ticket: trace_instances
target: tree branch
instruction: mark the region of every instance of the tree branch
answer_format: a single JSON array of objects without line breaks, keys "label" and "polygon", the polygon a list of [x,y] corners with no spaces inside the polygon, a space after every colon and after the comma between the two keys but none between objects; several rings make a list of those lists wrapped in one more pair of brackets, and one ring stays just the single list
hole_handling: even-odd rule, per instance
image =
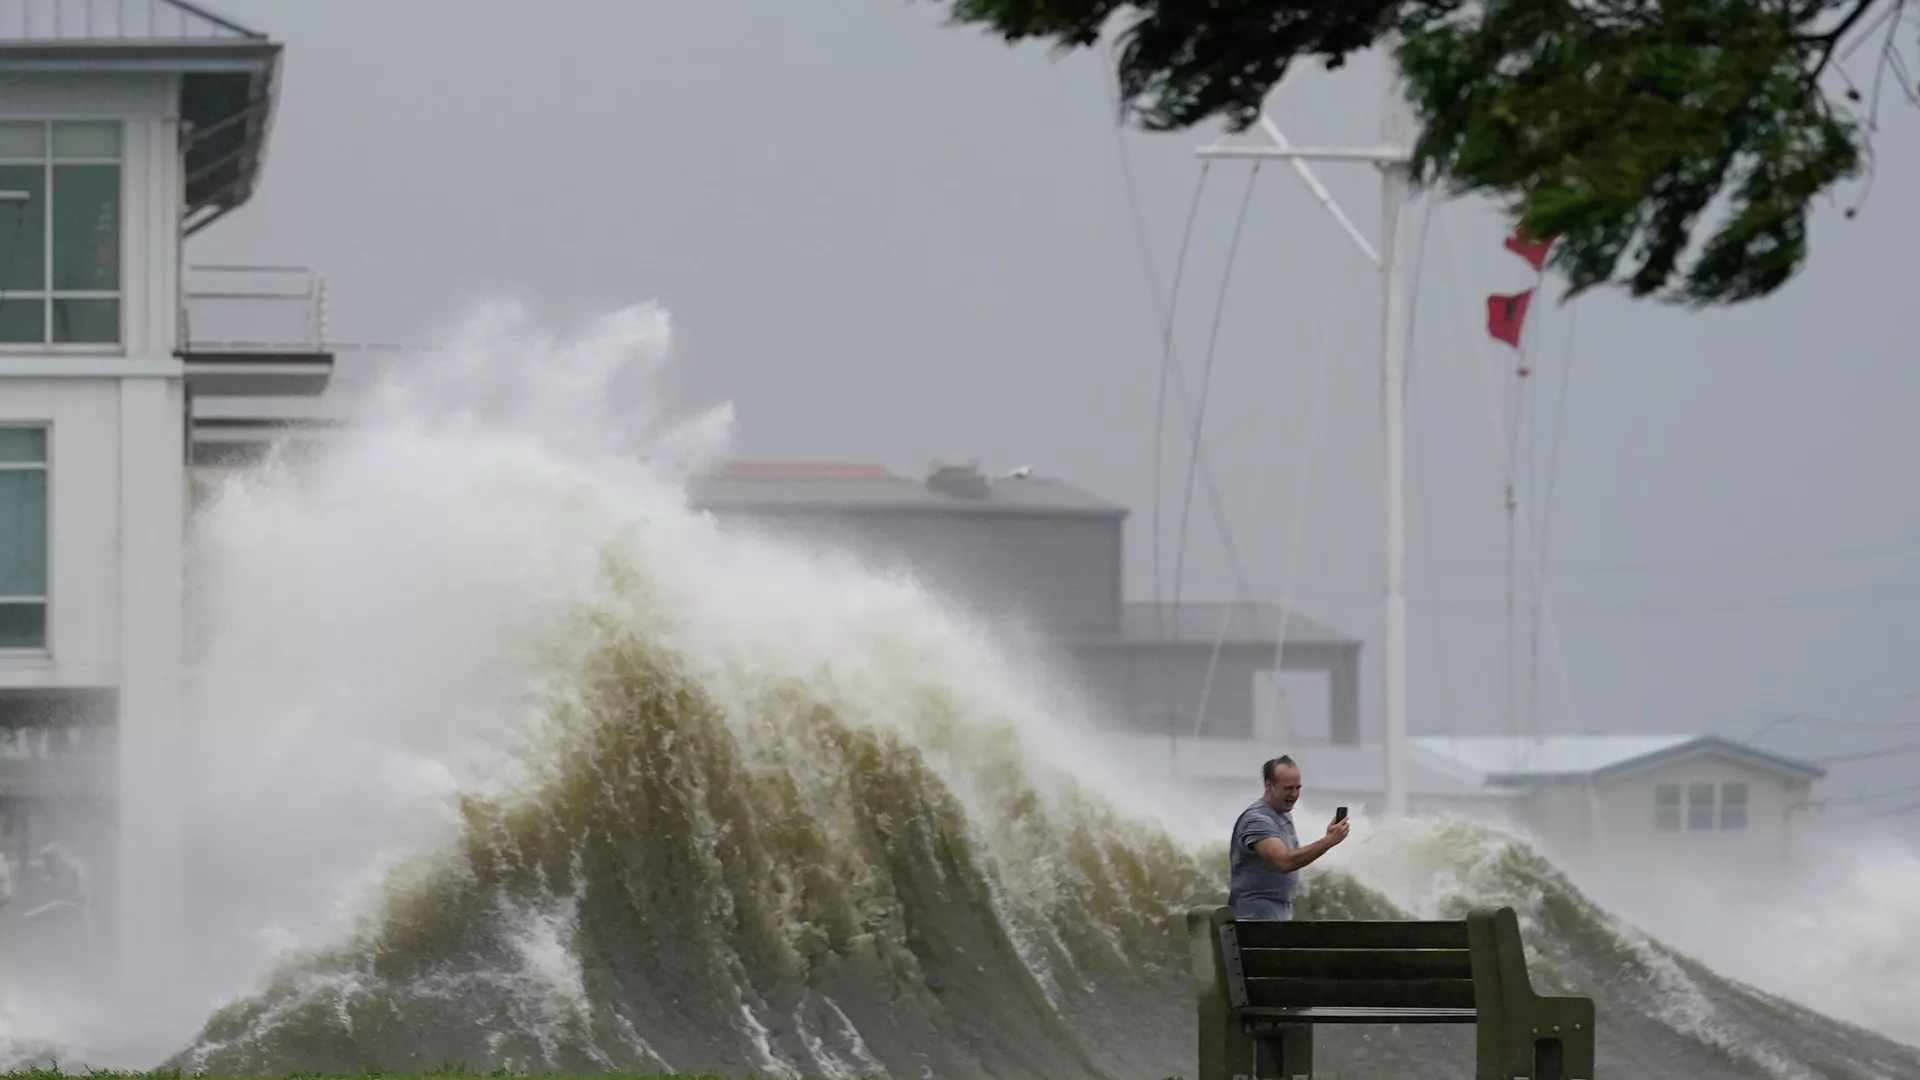
[{"label": "tree branch", "polygon": [[[1845,35],[1882,0],[1856,0],[1854,6],[1832,30],[1808,39],[1812,43],[1817,44],[1822,48],[1819,57],[1808,76],[1816,82],[1826,69]],[[1895,0],[1897,7],[1904,0]]]}]

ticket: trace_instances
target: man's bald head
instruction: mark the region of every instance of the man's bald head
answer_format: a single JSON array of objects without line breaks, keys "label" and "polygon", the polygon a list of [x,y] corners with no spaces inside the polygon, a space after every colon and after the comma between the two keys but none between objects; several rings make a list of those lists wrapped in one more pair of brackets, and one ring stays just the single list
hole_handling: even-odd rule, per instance
[{"label": "man's bald head", "polygon": [[1302,788],[1301,773],[1299,767],[1290,756],[1282,755],[1262,763],[1262,776],[1264,787],[1263,799],[1277,810],[1289,812],[1297,801]]}]

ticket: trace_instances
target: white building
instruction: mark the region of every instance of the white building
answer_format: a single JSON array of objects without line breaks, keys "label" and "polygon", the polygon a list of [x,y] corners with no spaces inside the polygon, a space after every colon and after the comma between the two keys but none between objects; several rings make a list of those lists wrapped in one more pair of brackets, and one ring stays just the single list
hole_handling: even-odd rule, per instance
[{"label": "white building", "polygon": [[1716,736],[1652,735],[1597,735],[1512,739],[1501,737],[1434,737],[1413,740],[1421,756],[1454,774],[1515,795],[1516,819],[1563,857],[1578,861],[1623,857],[1653,868],[1778,873],[1789,853],[1784,837],[1811,802],[1811,786],[1826,775],[1821,767]]},{"label": "white building", "polygon": [[[53,842],[90,858],[95,930],[128,964],[159,963],[178,940],[183,825],[174,796],[185,764],[182,653],[189,410],[196,395],[314,393],[325,383],[329,357],[297,350],[274,354],[196,349],[184,331],[183,254],[187,238],[250,199],[265,157],[281,46],[186,0],[4,0],[0,10],[0,845],[14,863]],[[138,903],[115,903],[121,881],[138,890]],[[80,764],[62,772],[47,757]]]}]

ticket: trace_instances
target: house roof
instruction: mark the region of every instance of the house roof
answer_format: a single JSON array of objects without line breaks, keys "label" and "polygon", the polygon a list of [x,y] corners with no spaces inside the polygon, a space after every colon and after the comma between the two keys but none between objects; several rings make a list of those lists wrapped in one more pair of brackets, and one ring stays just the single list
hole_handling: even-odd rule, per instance
[{"label": "house roof", "polygon": [[[1385,790],[1384,756],[1379,745],[1323,745],[1300,748],[1277,746],[1274,740],[1208,737],[1178,737],[1138,734],[1101,735],[1099,740],[1101,753],[1118,766],[1141,775],[1165,776],[1176,771],[1182,780],[1244,784],[1252,797],[1258,792],[1260,763],[1285,751],[1299,763],[1309,789],[1372,795]],[[1515,792],[1490,788],[1413,757],[1408,763],[1409,794],[1421,796],[1503,798]]]},{"label": "house roof", "polygon": [[20,4],[0,4],[0,73],[125,72],[180,75],[180,113],[185,141],[187,232],[191,234],[249,199],[258,181],[271,125],[281,45],[202,4],[185,0],[119,0],[107,6],[89,0],[37,0]]},{"label": "house roof", "polygon": [[1283,621],[1287,644],[1359,647],[1360,641],[1296,612],[1271,603],[1211,602],[1154,603],[1150,602],[1127,602],[1122,608],[1122,631],[1126,641],[1153,642],[1164,640],[1180,644],[1250,644],[1273,645],[1279,642]]},{"label": "house roof", "polygon": [[1425,736],[1410,740],[1416,753],[1460,777],[1493,786],[1514,786],[1542,780],[1601,779],[1652,767],[1701,753],[1731,758],[1765,770],[1796,778],[1817,779],[1826,774],[1820,767],[1716,736],[1680,735],[1612,734],[1608,735],[1553,735],[1534,738],[1499,736]]}]

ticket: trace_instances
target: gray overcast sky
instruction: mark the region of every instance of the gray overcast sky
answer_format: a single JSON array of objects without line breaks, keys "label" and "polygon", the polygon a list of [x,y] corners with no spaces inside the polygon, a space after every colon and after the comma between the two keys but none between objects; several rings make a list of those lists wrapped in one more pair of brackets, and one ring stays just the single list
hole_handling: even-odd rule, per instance
[{"label": "gray overcast sky", "polygon": [[[194,241],[191,261],[303,262],[329,275],[336,339],[413,341],[486,294],[519,294],[557,322],[652,298],[674,312],[682,352],[674,376],[687,404],[735,401],[743,455],[878,460],[915,472],[938,453],[975,453],[994,470],[1029,464],[1132,506],[1130,589],[1149,596],[1153,430],[1160,339],[1130,218],[1100,60],[1084,54],[1062,60],[940,24],[941,7],[898,0],[663,0],[594,2],[225,0],[225,10],[288,43],[286,76],[263,188],[252,204]],[[1852,223],[1831,206],[1813,226],[1813,267],[1774,301],[1698,316],[1609,294],[1535,312],[1534,381],[1543,480],[1560,377],[1571,370],[1546,569],[1567,681],[1550,647],[1542,654],[1540,708],[1545,729],[1749,731],[1782,711],[1890,721],[1918,717],[1914,605],[1920,597],[1920,518],[1908,473],[1920,450],[1910,303],[1920,118],[1898,98],[1885,115],[1875,196]],[[1262,173],[1224,316],[1206,428],[1236,534],[1258,591],[1279,598],[1298,521],[1297,608],[1366,639],[1378,660],[1377,288],[1359,255],[1287,169]],[[1481,333],[1483,295],[1525,285],[1528,269],[1500,247],[1504,223],[1482,203],[1449,203],[1427,231],[1415,333],[1411,581],[1413,721],[1416,732],[1503,730],[1503,478],[1490,394],[1506,392],[1513,357]],[[1306,67],[1274,96],[1272,111],[1295,141],[1371,141],[1378,125],[1370,64],[1335,78]],[[1179,346],[1195,386],[1246,166],[1215,166],[1180,307]],[[1169,272],[1207,133],[1127,137],[1163,279]],[[1233,583],[1203,497],[1196,497],[1187,595],[1228,597]],[[1359,167],[1327,167],[1322,177],[1370,234],[1377,225],[1377,181]],[[1165,518],[1171,531],[1183,485],[1186,424],[1170,411]],[[1311,488],[1300,492],[1316,370],[1328,358]],[[1377,670],[1363,687],[1369,725],[1378,723]],[[1769,744],[1807,750],[1807,735]]]}]

